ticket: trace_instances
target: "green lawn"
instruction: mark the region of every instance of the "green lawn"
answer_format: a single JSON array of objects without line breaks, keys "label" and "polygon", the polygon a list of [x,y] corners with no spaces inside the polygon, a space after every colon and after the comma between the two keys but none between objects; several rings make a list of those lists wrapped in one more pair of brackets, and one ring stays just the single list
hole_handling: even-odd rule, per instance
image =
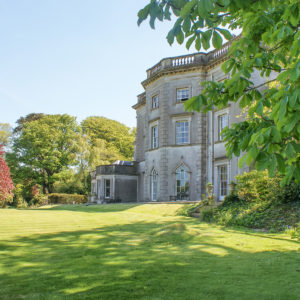
[{"label": "green lawn", "polygon": [[203,223],[191,218],[176,216],[176,212],[183,205],[171,204],[146,204],[142,205],[69,206],[61,206],[22,210],[8,209],[0,209],[0,299],[130,299],[251,299],[300,299],[300,244],[283,234],[271,234],[238,229],[229,229]]}]

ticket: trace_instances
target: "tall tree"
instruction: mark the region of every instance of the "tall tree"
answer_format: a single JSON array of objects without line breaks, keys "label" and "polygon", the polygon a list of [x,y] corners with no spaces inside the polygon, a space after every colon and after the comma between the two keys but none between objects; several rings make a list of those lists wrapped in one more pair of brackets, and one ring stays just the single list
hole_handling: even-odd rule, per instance
[{"label": "tall tree", "polygon": [[[89,117],[82,121],[81,126],[82,124],[83,131],[90,139],[92,145],[99,144],[99,140],[105,141],[105,148],[114,150],[112,152],[119,152],[119,159],[126,159],[131,160],[133,157],[135,134],[130,128],[116,121],[112,120],[102,117],[92,116],[94,117]],[[101,145],[102,150],[104,145]]]},{"label": "tall tree", "polygon": [[0,123],[0,145],[7,146],[9,142],[9,137],[10,139],[12,129],[10,125],[7,123]]},{"label": "tall tree", "polygon": [[[186,109],[206,112],[214,107],[221,108],[227,106],[230,101],[237,102],[247,113],[246,121],[235,124],[224,132],[224,138],[229,156],[234,155],[239,156],[242,151],[248,152],[240,161],[240,165],[254,163],[258,170],[268,169],[270,174],[274,175],[276,171],[284,175],[283,183],[289,182],[293,179],[300,183],[300,49],[300,0],[151,0],[149,4],[138,12],[138,24],[150,17],[150,25],[153,29],[157,18],[161,21],[170,19],[173,14],[176,20],[173,27],[168,34],[167,39],[171,45],[176,39],[179,44],[185,43],[188,49],[194,44],[197,51],[202,48],[206,50],[211,46],[220,49],[224,40],[231,40],[232,36],[229,30],[242,29],[241,36],[232,43],[227,61],[223,64],[222,69],[225,74],[230,74],[231,78],[219,83],[207,81],[203,85],[203,90],[201,94],[185,102]],[[251,76],[257,69],[265,80],[261,85],[257,86],[251,81]]]},{"label": "tall tree", "polygon": [[41,119],[42,118],[46,115],[42,113],[30,113],[24,117],[20,117],[16,122],[18,125],[14,128],[13,133],[15,133],[15,134],[20,132],[24,129],[24,125],[29,122]]},{"label": "tall tree", "polygon": [[84,189],[87,193],[90,183],[89,172],[95,169],[100,165],[110,164],[115,161],[123,158],[119,151],[115,147],[110,145],[104,140],[100,139],[95,139],[91,144],[89,137],[86,135],[82,135],[78,143],[77,164],[77,173],[73,176],[75,184],[79,185],[80,181]]},{"label": "tall tree", "polygon": [[14,187],[13,184],[12,180],[10,176],[10,170],[6,163],[3,156],[4,156],[4,151],[2,151],[2,147],[0,144],[0,205],[2,206],[6,204],[6,202],[11,202],[12,200],[13,195],[12,191]]},{"label": "tall tree", "polygon": [[7,154],[8,161],[16,176],[23,175],[23,179],[31,179],[42,185],[44,194],[53,190],[54,175],[60,172],[64,169],[72,165],[76,164],[76,156],[78,148],[77,142],[80,137],[80,128],[77,124],[75,118],[65,114],[63,115],[46,115],[33,121],[22,123],[23,126],[18,135],[14,137],[12,148],[12,153]]}]

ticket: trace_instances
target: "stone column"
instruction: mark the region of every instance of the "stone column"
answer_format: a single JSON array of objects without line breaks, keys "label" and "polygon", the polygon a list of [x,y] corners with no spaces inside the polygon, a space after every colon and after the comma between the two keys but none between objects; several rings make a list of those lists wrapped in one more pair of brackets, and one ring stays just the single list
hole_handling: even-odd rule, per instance
[{"label": "stone column", "polygon": [[169,88],[169,84],[167,83],[163,85],[160,101],[160,105],[159,109],[160,111],[159,134],[160,159],[159,164],[160,167],[159,172],[160,189],[159,194],[159,199],[165,201],[169,199],[168,190],[168,175],[169,177],[168,168],[168,153],[167,149],[169,137],[168,132],[169,128],[169,101],[171,101],[170,97]]}]

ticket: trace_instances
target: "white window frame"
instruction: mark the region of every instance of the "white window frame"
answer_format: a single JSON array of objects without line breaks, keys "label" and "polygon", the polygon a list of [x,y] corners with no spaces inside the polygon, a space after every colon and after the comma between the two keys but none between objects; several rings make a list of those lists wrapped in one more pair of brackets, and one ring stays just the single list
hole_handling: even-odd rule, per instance
[{"label": "white window frame", "polygon": [[152,109],[157,109],[159,106],[159,97],[157,93],[156,95],[152,96],[152,104],[151,102],[152,106]]},{"label": "white window frame", "polygon": [[223,140],[221,132],[222,132],[224,128],[228,126],[228,113],[222,113],[217,116],[218,128],[218,141],[222,141]]},{"label": "white window frame", "polygon": [[[217,166],[218,189],[219,199],[221,201],[223,201],[228,194],[229,184],[229,165],[227,164],[222,164]],[[222,180],[222,176],[226,175],[226,180]],[[224,167],[226,171],[222,172],[222,170]],[[223,184],[225,184],[225,191],[224,193],[224,188]]]},{"label": "white window frame", "polygon": [[187,100],[191,97],[190,92],[190,88],[188,87],[184,87],[182,88],[177,88],[176,91],[176,102],[178,103],[183,102]]},{"label": "white window frame", "polygon": [[[153,124],[155,125],[152,125],[150,130],[151,138],[151,149],[157,149],[158,147],[159,139],[158,124]],[[156,131],[156,137],[154,134]]]},{"label": "white window frame", "polygon": [[[186,120],[186,119],[184,120],[176,120],[175,125],[175,144],[178,145],[186,145],[190,143],[190,120]],[[183,124],[184,127],[183,130],[184,131],[178,132],[178,126],[179,124]],[[183,137],[183,141],[180,141],[179,133],[187,136]],[[186,123],[188,126],[187,131],[186,128]],[[187,139],[184,138],[186,137]]]},{"label": "white window frame", "polygon": [[[190,194],[190,173],[189,168],[184,164],[182,164],[176,168],[175,173],[175,194],[177,199],[181,200],[189,200]],[[181,185],[181,181],[184,181],[186,186],[186,182],[187,184],[188,182],[187,191],[183,191],[188,195],[183,195],[184,198],[182,199],[181,195],[180,195],[181,191],[178,191],[178,187],[179,187],[180,190],[183,186],[184,190],[186,187]],[[184,173],[184,177],[183,179],[181,175]],[[180,181],[180,185],[178,186],[178,180]],[[181,172],[181,169],[184,169],[184,172]],[[178,196],[180,196],[181,197],[179,199]]]},{"label": "white window frame", "polygon": [[[107,199],[111,198],[111,193],[112,183],[111,179],[106,179],[108,178],[104,179],[104,198]],[[109,196],[107,193],[107,188],[109,188]],[[107,182],[109,182],[109,187],[107,186]]]}]

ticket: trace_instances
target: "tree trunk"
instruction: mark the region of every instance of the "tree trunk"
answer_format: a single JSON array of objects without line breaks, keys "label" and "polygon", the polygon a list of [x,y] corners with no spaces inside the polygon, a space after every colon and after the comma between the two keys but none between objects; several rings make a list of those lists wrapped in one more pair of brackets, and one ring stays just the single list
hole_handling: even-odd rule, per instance
[{"label": "tree trunk", "polygon": [[46,170],[43,170],[43,185],[42,183],[43,190],[43,194],[48,194],[48,176]]}]

